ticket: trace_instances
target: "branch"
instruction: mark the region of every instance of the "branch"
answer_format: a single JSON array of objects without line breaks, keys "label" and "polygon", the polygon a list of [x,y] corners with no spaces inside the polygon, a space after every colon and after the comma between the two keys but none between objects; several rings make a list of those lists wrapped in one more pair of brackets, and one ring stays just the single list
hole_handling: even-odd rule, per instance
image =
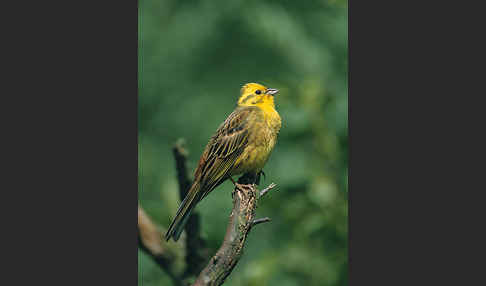
[{"label": "branch", "polygon": [[[254,184],[237,184],[232,193],[233,199],[233,207],[223,243],[217,253],[213,256],[204,270],[200,274],[193,286],[217,285],[221,285],[230,274],[238,262],[242,255],[245,242],[248,235],[252,227],[259,223],[265,222],[271,220],[268,218],[254,220],[259,193]],[[237,182],[246,180],[242,176]],[[275,184],[272,185],[269,189],[275,187]]]},{"label": "branch", "polygon": [[186,144],[183,138],[178,139],[173,148],[173,153],[175,158],[177,175],[179,186],[179,192],[181,201],[184,199],[188,191],[191,186],[191,181],[188,176],[186,162],[188,154],[187,150],[183,146]]},{"label": "branch", "polygon": [[263,217],[265,218],[256,219],[252,221],[252,227],[256,225],[261,223],[270,222],[271,220],[271,219],[267,217]]},{"label": "branch", "polygon": [[[186,235],[186,258],[187,266],[183,277],[195,276],[203,269],[206,260],[207,254],[205,242],[200,235],[200,220],[198,211],[193,211],[185,227]],[[185,143],[183,139],[179,139],[173,147],[173,153],[175,158],[177,174],[179,186],[179,192],[181,201],[184,199],[190,189],[192,180],[188,176],[186,162],[188,153],[183,146]]]},{"label": "branch", "polygon": [[275,187],[276,187],[276,184],[272,183],[270,185],[261,191],[260,191],[259,195],[260,193],[260,197],[264,196],[266,193]]},{"label": "branch", "polygon": [[[249,176],[241,176],[232,193],[233,201],[233,207],[223,243],[204,269],[205,257],[208,257],[208,250],[205,245],[205,241],[200,237],[200,220],[197,212],[193,212],[185,228],[185,234],[179,243],[166,242],[163,238],[165,231],[155,224],[139,205],[138,213],[139,245],[142,250],[151,256],[158,265],[167,272],[176,286],[188,285],[188,282],[197,277],[194,286],[207,285],[221,285],[230,274],[241,257],[246,239],[252,227],[260,223],[269,222],[271,218],[254,219],[258,199],[276,186],[273,182],[266,188],[259,192],[254,184],[256,178]],[[175,160],[181,200],[185,197],[191,185],[191,181],[188,176],[186,164],[187,152],[183,146],[183,140],[178,140],[173,149]]]},{"label": "branch", "polygon": [[175,249],[168,247],[168,243],[162,238],[162,232],[161,228],[154,224],[151,219],[142,208],[139,204],[138,209],[138,237],[139,247],[146,253],[151,256],[158,265],[167,272],[176,285],[181,285],[178,278],[175,267],[175,262],[178,256]]}]

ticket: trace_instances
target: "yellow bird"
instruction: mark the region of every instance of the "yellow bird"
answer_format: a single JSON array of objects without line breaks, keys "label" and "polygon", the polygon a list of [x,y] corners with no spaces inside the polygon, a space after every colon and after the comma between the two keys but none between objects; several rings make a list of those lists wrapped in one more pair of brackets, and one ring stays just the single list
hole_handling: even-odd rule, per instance
[{"label": "yellow bird", "polygon": [[236,108],[219,127],[208,143],[199,161],[194,177],[194,181],[189,191],[180,206],[166,234],[167,241],[173,236],[174,242],[178,240],[190,215],[196,204],[200,201],[221,183],[228,179],[234,182],[231,176],[242,174],[247,174],[258,178],[276,142],[281,125],[281,120],[274,103],[274,95],[278,93],[277,89],[268,88],[256,83],[247,83],[241,89],[241,93]]}]

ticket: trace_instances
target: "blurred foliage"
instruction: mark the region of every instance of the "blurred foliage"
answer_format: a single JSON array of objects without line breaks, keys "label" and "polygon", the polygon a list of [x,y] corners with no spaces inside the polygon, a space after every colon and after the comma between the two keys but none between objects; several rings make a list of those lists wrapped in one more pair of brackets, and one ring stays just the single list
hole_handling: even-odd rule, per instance
[{"label": "blurred foliage", "polygon": [[[277,108],[282,118],[282,127],[277,144],[265,168],[266,179],[262,181],[262,186],[275,182],[279,187],[259,202],[257,217],[270,216],[273,222],[257,226],[249,236],[243,257],[224,285],[347,285],[348,206],[347,201],[348,152],[347,89],[347,1],[260,1],[140,0],[139,5],[139,198],[142,206],[160,225],[168,225],[179,204],[176,177],[171,147],[179,137],[185,138],[190,152],[188,164],[192,172],[208,140],[219,125],[234,108],[242,85],[248,82],[258,82],[281,91],[276,97]],[[231,207],[232,182],[225,182],[199,204],[197,208],[201,215],[203,236],[215,251],[222,241]],[[170,285],[170,279],[143,253],[139,251],[139,285]]]}]

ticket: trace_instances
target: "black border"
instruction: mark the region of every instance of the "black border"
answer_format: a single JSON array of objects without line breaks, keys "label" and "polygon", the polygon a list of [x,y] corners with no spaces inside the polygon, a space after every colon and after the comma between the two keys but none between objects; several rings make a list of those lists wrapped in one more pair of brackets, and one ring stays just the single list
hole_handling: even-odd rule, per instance
[{"label": "black border", "polygon": [[349,8],[349,120],[350,143],[349,198],[349,269],[351,285],[470,285],[484,280],[478,267],[483,263],[470,259],[470,255],[481,261],[484,237],[473,232],[485,224],[474,210],[482,209],[483,200],[476,199],[477,191],[484,188],[482,183],[477,183],[478,187],[472,187],[471,182],[483,168],[478,165],[477,149],[471,147],[480,142],[465,134],[478,134],[478,130],[484,130],[483,121],[473,120],[472,115],[482,114],[483,105],[470,98],[484,93],[482,87],[474,88],[482,69],[473,69],[467,65],[478,65],[478,59],[483,57],[484,46],[472,41],[482,34],[482,26],[475,21],[482,18],[480,7],[425,1],[419,3],[402,1],[351,1]]},{"label": "black border", "polygon": [[11,156],[2,161],[9,167],[8,182],[11,186],[2,188],[5,195],[18,198],[3,198],[4,206],[13,208],[5,217],[10,223],[3,228],[4,237],[10,240],[8,249],[3,256],[9,265],[6,274],[11,275],[15,284],[26,284],[23,280],[32,279],[50,284],[73,285],[137,285],[137,178],[138,174],[137,121],[137,91],[138,1],[65,2],[19,3],[17,7],[5,8],[11,18],[6,20],[9,32],[3,40],[9,50],[3,54],[12,62],[3,64],[7,74],[6,81],[12,90],[3,93],[4,105],[12,113],[4,114],[10,130],[6,130],[4,139],[11,144],[6,150]]}]

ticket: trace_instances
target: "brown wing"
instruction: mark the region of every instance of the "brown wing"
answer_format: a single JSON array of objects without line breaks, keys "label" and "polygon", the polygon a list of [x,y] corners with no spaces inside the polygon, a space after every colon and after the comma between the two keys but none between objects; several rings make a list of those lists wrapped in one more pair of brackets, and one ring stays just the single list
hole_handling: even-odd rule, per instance
[{"label": "brown wing", "polygon": [[240,154],[241,154],[248,144],[249,132],[256,116],[259,111],[257,107],[238,107],[220,126],[206,147],[205,151],[202,156],[195,174],[195,178],[200,180],[203,193],[201,200],[218,185],[226,179],[228,173],[234,166],[235,162]]}]

